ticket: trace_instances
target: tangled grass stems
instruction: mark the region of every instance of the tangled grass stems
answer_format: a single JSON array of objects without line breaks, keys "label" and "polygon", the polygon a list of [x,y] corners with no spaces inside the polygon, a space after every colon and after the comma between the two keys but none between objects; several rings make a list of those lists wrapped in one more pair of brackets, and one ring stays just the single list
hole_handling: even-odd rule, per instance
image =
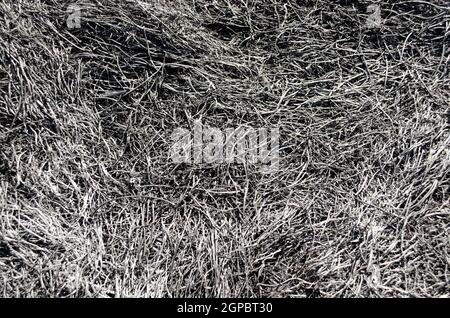
[{"label": "tangled grass stems", "polygon": [[[66,23],[68,1],[44,0],[19,0],[0,3],[0,295],[7,297],[135,297],[216,296],[239,297],[381,297],[450,296],[449,283],[449,100],[450,11],[445,1],[379,1],[383,20],[380,28],[366,29],[368,1],[282,0],[210,1],[205,0],[141,1],[84,0],[76,3],[82,8],[81,28],[68,29]],[[252,166],[227,164],[205,167],[172,164],[167,157],[172,130],[179,127],[189,127],[196,118],[213,127],[281,127],[281,170],[273,175],[260,175]]]}]

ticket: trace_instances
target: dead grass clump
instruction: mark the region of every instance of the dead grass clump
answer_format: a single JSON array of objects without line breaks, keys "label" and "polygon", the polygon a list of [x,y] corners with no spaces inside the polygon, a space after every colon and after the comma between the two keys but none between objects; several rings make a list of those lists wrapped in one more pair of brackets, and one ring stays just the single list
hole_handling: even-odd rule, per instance
[{"label": "dead grass clump", "polygon": [[[68,2],[20,0],[0,5],[0,132],[0,296],[120,297],[131,296],[314,297],[428,297],[449,296],[449,130],[449,9],[445,1],[380,1],[382,24],[372,30],[366,27],[368,1],[184,1],[80,1],[81,28],[69,29],[66,24]],[[192,166],[172,164],[167,157],[173,128],[190,128],[197,119],[213,127],[281,127],[281,169],[276,174],[262,175],[251,165]]]}]

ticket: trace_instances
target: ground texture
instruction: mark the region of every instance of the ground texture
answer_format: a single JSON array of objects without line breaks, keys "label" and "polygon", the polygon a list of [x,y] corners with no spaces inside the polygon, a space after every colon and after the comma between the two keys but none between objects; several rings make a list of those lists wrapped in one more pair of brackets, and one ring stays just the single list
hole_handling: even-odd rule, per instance
[{"label": "ground texture", "polygon": [[[311,297],[450,296],[449,117],[450,10],[447,1],[380,1],[382,26],[367,28],[369,1],[282,0],[208,0],[125,1],[99,0],[76,2],[81,8],[81,28],[67,28],[69,0],[0,0],[0,297],[117,297],[234,296]],[[179,127],[189,128],[194,120],[219,128],[240,126],[280,128],[281,166],[278,172],[263,176],[255,166],[228,164],[209,166],[176,165],[167,158],[172,130]]]}]

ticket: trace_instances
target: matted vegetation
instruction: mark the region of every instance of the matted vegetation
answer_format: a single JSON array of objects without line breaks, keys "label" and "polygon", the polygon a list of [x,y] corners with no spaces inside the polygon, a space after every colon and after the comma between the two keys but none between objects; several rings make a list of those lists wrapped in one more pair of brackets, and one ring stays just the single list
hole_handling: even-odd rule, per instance
[{"label": "matted vegetation", "polygon": [[[68,0],[8,0],[0,2],[0,295],[7,297],[172,297],[183,296],[274,297],[449,296],[450,235],[449,185],[450,11],[445,1],[379,1],[383,21],[380,28],[366,28],[368,1],[287,0],[205,0],[127,1],[97,0],[77,2],[82,8],[81,28],[69,29],[66,24]],[[167,157],[172,129],[190,126],[196,118],[213,127],[280,127],[281,167],[277,174],[263,175],[250,165],[191,166],[173,164]]]}]

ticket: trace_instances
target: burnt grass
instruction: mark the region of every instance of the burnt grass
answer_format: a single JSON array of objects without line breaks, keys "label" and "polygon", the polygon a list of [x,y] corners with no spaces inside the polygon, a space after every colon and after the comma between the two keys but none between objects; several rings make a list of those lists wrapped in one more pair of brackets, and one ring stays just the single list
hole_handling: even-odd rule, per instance
[{"label": "burnt grass", "polygon": [[[366,28],[368,1],[195,0],[123,1],[102,0],[76,2],[81,8],[81,28],[70,29],[66,26],[68,1],[44,0],[0,1],[0,297],[358,297],[450,297],[449,116],[450,86],[450,10],[446,1],[379,1],[383,23],[377,28]],[[172,163],[167,156],[173,129],[190,126],[198,119],[213,127],[279,127],[281,166],[278,172],[266,176],[250,165],[223,164],[206,167]]]}]

